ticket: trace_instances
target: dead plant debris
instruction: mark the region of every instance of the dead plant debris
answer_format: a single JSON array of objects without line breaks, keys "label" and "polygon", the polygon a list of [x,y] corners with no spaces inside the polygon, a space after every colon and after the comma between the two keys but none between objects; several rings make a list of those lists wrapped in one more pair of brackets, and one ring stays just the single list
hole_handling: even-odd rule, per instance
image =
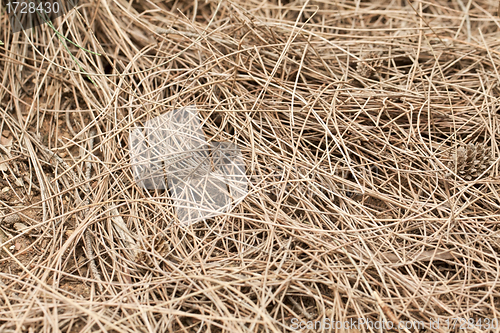
[{"label": "dead plant debris", "polygon": [[[7,14],[0,17],[0,153],[0,220],[0,322],[0,332],[294,332],[295,322],[342,322],[364,318],[371,321],[422,322],[424,327],[406,327],[407,332],[464,332],[456,328],[430,328],[430,322],[451,322],[457,317],[475,323],[474,332],[494,332],[484,326],[500,316],[498,221],[500,217],[498,123],[500,48],[498,33],[497,1],[316,1],[123,1],[81,0],[77,9],[52,22],[59,35],[47,24],[24,33],[13,34]],[[133,182],[128,150],[130,130],[163,113],[188,105],[197,105],[208,142],[227,141],[238,144],[244,154],[250,194],[229,213],[186,227],[179,225],[168,191],[144,191]],[[350,332],[376,332],[366,325],[353,327]]]}]

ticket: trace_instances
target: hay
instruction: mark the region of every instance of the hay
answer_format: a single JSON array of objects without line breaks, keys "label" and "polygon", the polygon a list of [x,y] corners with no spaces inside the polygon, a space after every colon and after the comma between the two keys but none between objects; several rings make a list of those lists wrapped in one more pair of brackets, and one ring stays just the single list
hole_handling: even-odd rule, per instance
[{"label": "hay", "polygon": [[[500,57],[496,1],[313,1],[207,1],[134,2],[116,1],[81,1],[78,10],[54,21],[55,28],[76,46],[58,36],[48,25],[13,35],[6,15],[1,16],[0,101],[1,206],[0,309],[0,332],[269,332],[292,331],[298,321],[347,321],[362,318],[373,321],[422,322],[426,328],[408,327],[407,332],[457,332],[461,322],[452,327],[453,317],[474,321],[499,318],[499,160],[497,103]],[[184,228],[179,225],[167,192],[142,190],[132,181],[127,139],[131,129],[159,115],[185,105],[197,105],[209,141],[230,141],[241,147],[250,181],[249,196],[230,213]],[[489,162],[480,168],[456,165],[467,147],[480,147]],[[91,255],[100,276],[93,274],[83,246],[88,234]],[[17,213],[23,229],[8,222]],[[378,331],[365,325],[356,327],[360,332]],[[89,179],[85,177],[87,163],[93,165]],[[429,322],[439,320],[442,326],[431,328]]]}]

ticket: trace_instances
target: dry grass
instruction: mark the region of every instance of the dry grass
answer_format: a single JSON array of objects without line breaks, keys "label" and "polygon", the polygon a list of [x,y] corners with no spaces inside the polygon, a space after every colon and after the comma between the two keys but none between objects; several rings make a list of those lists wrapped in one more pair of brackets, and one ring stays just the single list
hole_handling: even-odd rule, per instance
[{"label": "dry grass", "polygon": [[[81,1],[77,10],[53,22],[57,30],[80,47],[102,54],[94,55],[58,38],[47,25],[13,35],[6,15],[1,16],[0,100],[1,214],[8,217],[1,223],[0,296],[0,332],[279,332],[292,330],[291,320],[356,319],[416,321],[444,320],[457,317],[475,320],[500,317],[500,239],[497,226],[500,215],[499,148],[497,144],[500,47],[496,1],[340,1],[139,1]],[[242,150],[251,184],[248,197],[230,213],[184,228],[178,224],[167,192],[150,192],[138,188],[131,177],[128,144],[129,129],[160,114],[188,104],[198,106],[208,140],[236,142]],[[406,332],[459,332],[442,324],[440,329],[410,329]],[[87,233],[93,254],[83,249]],[[82,74],[75,59],[95,83]],[[377,332],[363,325],[359,331]],[[93,167],[87,180],[86,165]],[[468,331],[489,331],[478,327]]]}]

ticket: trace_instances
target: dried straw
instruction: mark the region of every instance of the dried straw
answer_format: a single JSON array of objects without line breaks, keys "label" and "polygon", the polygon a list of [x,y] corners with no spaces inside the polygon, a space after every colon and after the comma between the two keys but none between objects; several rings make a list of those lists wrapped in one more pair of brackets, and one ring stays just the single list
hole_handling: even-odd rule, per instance
[{"label": "dried straw", "polygon": [[[445,328],[430,329],[430,321],[494,319],[500,317],[500,269],[498,224],[500,205],[497,101],[500,58],[496,1],[296,1],[213,1],[139,2],[83,0],[75,10],[53,22],[56,29],[80,48],[60,37],[47,25],[13,35],[6,15],[0,16],[0,104],[0,162],[9,164],[0,171],[0,217],[19,215],[25,229],[1,221],[0,294],[0,332],[293,332],[292,319],[303,321],[366,319],[422,322],[426,328],[406,328],[410,332],[459,331]],[[232,212],[185,228],[179,225],[168,191],[145,191],[133,183],[127,140],[131,129],[160,114],[188,105],[197,105],[208,141],[231,141],[242,149],[250,181],[249,194]],[[99,279],[92,273],[82,248],[85,234],[89,235]],[[89,130],[97,130],[93,148],[89,150]],[[54,161],[47,149],[65,161],[67,168]],[[85,163],[93,164],[89,179],[85,177]],[[371,327],[361,326],[359,332],[376,332]]]}]

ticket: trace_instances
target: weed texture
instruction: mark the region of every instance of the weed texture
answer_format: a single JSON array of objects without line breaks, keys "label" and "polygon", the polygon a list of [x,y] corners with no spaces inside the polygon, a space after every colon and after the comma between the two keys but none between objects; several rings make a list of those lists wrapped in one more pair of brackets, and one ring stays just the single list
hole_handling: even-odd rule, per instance
[{"label": "weed texture", "polygon": [[[343,322],[357,319],[424,322],[425,328],[407,328],[411,332],[436,332],[430,321],[451,322],[457,317],[478,324],[476,331],[489,331],[484,320],[500,317],[498,213],[500,209],[498,126],[500,47],[498,33],[497,1],[353,1],[250,1],[111,1],[81,0],[75,10],[33,30],[13,34],[6,14],[0,18],[0,125],[0,332],[293,332],[293,323],[328,320]],[[180,222],[177,203],[167,189],[140,187],[134,177],[129,149],[131,132],[159,116],[187,106],[196,106],[205,141],[212,147],[224,142],[238,147],[248,180],[247,195],[224,213],[187,226]],[[458,326],[440,326],[441,332],[459,332]],[[374,332],[369,327],[360,326],[358,332]]]}]

